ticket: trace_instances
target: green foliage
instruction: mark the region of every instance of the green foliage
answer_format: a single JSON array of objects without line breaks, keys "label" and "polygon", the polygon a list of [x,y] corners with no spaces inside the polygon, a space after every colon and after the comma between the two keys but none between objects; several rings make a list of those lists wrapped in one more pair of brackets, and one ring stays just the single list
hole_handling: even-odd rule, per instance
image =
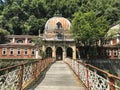
[{"label": "green foliage", "polygon": [[41,50],[40,51],[40,55],[42,58],[43,59],[47,58],[46,57],[46,52],[45,52]]},{"label": "green foliage", "polygon": [[6,34],[7,36],[9,33],[7,30],[0,28],[0,45],[2,42],[3,44],[6,38],[5,37]]},{"label": "green foliage", "polygon": [[42,38],[40,37],[35,37],[37,38],[33,38],[33,42],[34,42],[36,47],[40,50],[41,50],[43,43]]},{"label": "green foliage", "polygon": [[108,28],[108,23],[104,17],[103,16],[99,17],[97,17],[95,12],[93,11],[88,12],[84,13],[83,13],[79,11],[74,14],[74,19],[72,20],[73,28],[72,26],[72,31],[76,39],[80,39],[81,40],[83,44],[91,45],[95,44],[96,41],[101,38],[104,37],[105,33],[106,35],[106,31]]},{"label": "green foliage", "polygon": [[0,68],[4,68],[15,65],[29,62],[35,61],[37,59],[0,59]]},{"label": "green foliage", "polygon": [[10,32],[10,34],[27,34],[38,35],[38,31],[41,30],[41,32],[43,32],[45,23],[49,18],[53,17],[57,10],[59,10],[62,15],[72,21],[74,13],[79,11],[79,10],[83,13],[87,13],[93,10],[95,13],[97,17],[105,17],[108,22],[109,20],[110,24],[111,25],[115,23],[115,22],[120,20],[120,1],[118,0],[4,0],[4,2],[2,1],[0,1],[0,26]]}]

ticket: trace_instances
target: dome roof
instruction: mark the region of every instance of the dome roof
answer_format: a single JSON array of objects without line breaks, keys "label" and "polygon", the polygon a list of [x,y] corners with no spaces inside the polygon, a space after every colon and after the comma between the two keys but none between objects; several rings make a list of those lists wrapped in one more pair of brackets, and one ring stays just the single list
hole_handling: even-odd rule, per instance
[{"label": "dome roof", "polygon": [[63,17],[55,16],[57,17],[53,17],[48,20],[45,25],[45,31],[51,31],[55,30],[59,28],[65,30],[70,30],[71,26],[71,24],[69,20]]},{"label": "dome roof", "polygon": [[108,37],[115,36],[119,33],[120,33],[120,25],[118,24],[114,26],[110,28],[110,29],[107,33],[107,35]]}]

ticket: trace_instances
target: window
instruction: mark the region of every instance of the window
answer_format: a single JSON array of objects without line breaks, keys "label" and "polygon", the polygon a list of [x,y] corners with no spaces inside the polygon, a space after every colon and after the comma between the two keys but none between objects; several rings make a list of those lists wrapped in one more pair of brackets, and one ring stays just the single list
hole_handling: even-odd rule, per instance
[{"label": "window", "polygon": [[34,55],[35,55],[35,49],[32,49],[31,54]]},{"label": "window", "polygon": [[17,50],[17,55],[21,55],[21,49],[19,47]]},{"label": "window", "polygon": [[59,33],[57,36],[57,39],[63,39],[63,35]]},{"label": "window", "polygon": [[10,55],[13,55],[14,53],[14,49],[12,48],[10,48]]},{"label": "window", "polygon": [[23,42],[23,40],[18,40],[17,42],[18,44],[22,44]]},{"label": "window", "polygon": [[28,55],[28,49],[25,49],[24,51],[24,55]]},{"label": "window", "polygon": [[57,29],[62,29],[62,24],[59,22],[57,22]]},{"label": "window", "polygon": [[118,55],[117,50],[114,50],[114,56],[117,56]]},{"label": "window", "polygon": [[33,40],[31,40],[28,42],[32,44],[33,42]]},{"label": "window", "polygon": [[2,55],[6,55],[7,53],[7,48],[2,48]]},{"label": "window", "polygon": [[108,57],[109,55],[109,50],[106,50],[106,53]]}]

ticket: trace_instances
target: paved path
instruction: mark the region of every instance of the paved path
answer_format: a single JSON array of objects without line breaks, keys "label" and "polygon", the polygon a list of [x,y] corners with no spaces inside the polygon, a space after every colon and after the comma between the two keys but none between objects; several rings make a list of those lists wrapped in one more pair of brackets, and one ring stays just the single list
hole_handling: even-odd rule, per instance
[{"label": "paved path", "polygon": [[81,85],[80,87],[80,83],[79,85],[78,82],[79,81],[75,80],[75,76],[74,76],[72,71],[70,69],[67,64],[66,64],[62,61],[56,61],[56,63],[54,63],[46,73],[44,79],[42,81],[34,90],[85,90]]}]

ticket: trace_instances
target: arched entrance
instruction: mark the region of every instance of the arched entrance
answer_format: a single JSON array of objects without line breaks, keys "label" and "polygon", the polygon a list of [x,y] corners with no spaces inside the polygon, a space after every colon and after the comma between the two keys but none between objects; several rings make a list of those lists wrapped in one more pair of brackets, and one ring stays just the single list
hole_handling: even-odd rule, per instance
[{"label": "arched entrance", "polygon": [[56,50],[56,60],[62,60],[63,58],[63,51],[61,47],[58,47]]},{"label": "arched entrance", "polygon": [[52,57],[52,49],[53,48],[49,47],[47,48],[46,49],[46,56],[48,57]]},{"label": "arched entrance", "polygon": [[66,51],[67,53],[67,55],[65,56],[72,58],[73,54],[73,52],[72,48],[68,47]]}]

